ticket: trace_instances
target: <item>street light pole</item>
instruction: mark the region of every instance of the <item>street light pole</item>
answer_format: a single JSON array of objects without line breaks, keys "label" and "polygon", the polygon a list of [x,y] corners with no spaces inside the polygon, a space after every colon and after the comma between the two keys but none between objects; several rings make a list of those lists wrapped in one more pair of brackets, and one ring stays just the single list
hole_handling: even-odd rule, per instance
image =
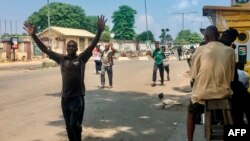
[{"label": "street light pole", "polygon": [[51,35],[50,30],[50,9],[49,4],[50,4],[49,0],[47,0],[48,16],[48,28],[49,32],[48,37],[48,45],[50,50],[51,50],[50,41],[51,36],[50,33]]},{"label": "street light pole", "polygon": [[146,0],[144,0],[145,8],[145,12],[146,22],[147,36],[147,40],[149,40],[148,29],[148,25],[147,12],[147,7]]},{"label": "street light pole", "polygon": [[0,21],[0,36],[1,38],[2,30],[1,20],[1,18]]},{"label": "street light pole", "polygon": [[185,14],[198,13],[196,12],[181,12],[179,13],[170,13],[173,14],[181,14],[182,16],[182,30],[184,30],[184,18]]}]

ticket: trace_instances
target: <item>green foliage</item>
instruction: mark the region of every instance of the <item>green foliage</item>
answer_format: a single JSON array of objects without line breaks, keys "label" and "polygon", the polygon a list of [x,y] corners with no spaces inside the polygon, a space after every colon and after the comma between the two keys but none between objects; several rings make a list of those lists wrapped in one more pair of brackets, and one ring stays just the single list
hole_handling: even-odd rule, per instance
[{"label": "green foliage", "polygon": [[109,42],[111,39],[111,34],[110,30],[108,26],[106,26],[105,29],[102,34],[100,38],[101,41],[105,42]]},{"label": "green foliage", "polygon": [[84,30],[91,31],[89,32],[95,33],[96,31],[96,25],[98,17],[96,16],[86,16],[84,22],[83,21],[83,26]]},{"label": "green foliage", "polygon": [[111,21],[115,24],[114,25],[111,31],[114,33],[115,33],[114,39],[123,40],[132,40],[135,35],[136,34],[134,30],[135,18],[135,14],[137,14],[137,11],[128,6],[124,5],[119,7],[119,10],[113,12],[112,18],[113,20]]},{"label": "green foliage", "polygon": [[189,39],[190,43],[192,44],[196,43],[200,43],[202,40],[202,36],[201,38],[200,34],[196,33],[192,33],[192,34]]},{"label": "green foliage", "polygon": [[197,33],[191,33],[190,30],[183,30],[179,32],[175,40],[174,39],[174,44],[181,45],[185,45],[189,44],[200,43],[202,41],[202,37]]},{"label": "green foliage", "polygon": [[104,31],[101,36],[100,40],[104,42],[109,42],[111,39],[110,32]]},{"label": "green foliage", "polygon": [[5,33],[0,37],[3,38],[16,37],[23,36],[27,36],[29,34],[25,33],[19,34],[13,34]]},{"label": "green foliage", "polygon": [[[54,3],[50,3],[49,8],[50,6],[50,20],[51,26],[56,26],[69,28],[84,29],[94,33],[96,32],[96,26],[97,16],[86,16],[85,12],[81,7],[63,3],[57,2],[52,2]],[[39,11],[35,12],[30,16],[28,17],[28,21],[36,26],[39,33],[41,31],[48,27],[48,9],[47,5],[44,5]]]},{"label": "green foliage", "polygon": [[148,34],[149,41],[150,39],[153,43],[154,39],[154,36],[152,32],[150,31],[146,32],[148,31],[145,31],[143,32],[136,37],[136,40],[141,41],[147,41],[148,40],[147,37],[147,32]]},{"label": "green foliage", "polygon": [[161,44],[165,44],[169,43],[173,41],[173,39],[169,33],[168,35],[169,30],[167,27],[166,29],[162,29],[161,32],[162,32],[160,36],[159,36]]}]

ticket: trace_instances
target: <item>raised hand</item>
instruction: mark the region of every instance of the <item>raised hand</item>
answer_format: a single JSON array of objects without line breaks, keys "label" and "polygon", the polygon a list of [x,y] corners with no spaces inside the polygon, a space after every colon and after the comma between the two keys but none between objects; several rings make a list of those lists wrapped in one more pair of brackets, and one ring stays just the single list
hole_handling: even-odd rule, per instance
[{"label": "raised hand", "polygon": [[35,26],[32,25],[26,21],[25,21],[23,29],[27,31],[29,35],[31,35],[35,34]]},{"label": "raised hand", "polygon": [[97,26],[98,30],[103,31],[105,28],[105,24],[107,20],[108,19],[104,19],[106,18],[102,15],[99,17],[98,15]]}]

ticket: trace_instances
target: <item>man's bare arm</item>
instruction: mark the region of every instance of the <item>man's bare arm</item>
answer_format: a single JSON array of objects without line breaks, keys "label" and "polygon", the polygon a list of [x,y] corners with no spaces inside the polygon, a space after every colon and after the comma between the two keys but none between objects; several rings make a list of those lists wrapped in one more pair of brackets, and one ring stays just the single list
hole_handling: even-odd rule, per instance
[{"label": "man's bare arm", "polygon": [[35,26],[32,25],[27,22],[25,22],[24,25],[24,27],[23,27],[27,32],[33,39],[42,52],[46,53],[47,55],[48,51],[48,48],[40,41],[36,35],[36,30]]},{"label": "man's bare arm", "polygon": [[116,53],[116,50],[113,46],[113,44],[111,44],[112,56]]},{"label": "man's bare arm", "polygon": [[88,46],[86,50],[84,52],[88,53],[92,53],[93,50],[96,46],[100,38],[101,34],[103,31],[105,27],[105,24],[107,20],[102,14],[100,17],[98,15],[97,28],[98,28],[97,31],[96,35],[94,39],[90,45],[91,46]]}]

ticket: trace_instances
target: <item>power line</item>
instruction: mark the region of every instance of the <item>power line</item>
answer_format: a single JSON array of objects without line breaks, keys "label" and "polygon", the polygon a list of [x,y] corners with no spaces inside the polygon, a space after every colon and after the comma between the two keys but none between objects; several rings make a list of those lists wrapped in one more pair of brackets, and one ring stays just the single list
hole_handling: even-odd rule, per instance
[{"label": "power line", "polygon": [[202,28],[204,22],[208,22],[210,21],[205,21],[199,20],[201,21],[198,20],[196,21],[190,21],[193,22],[200,22],[200,28]]},{"label": "power line", "polygon": [[173,14],[181,14],[182,16],[182,30],[184,30],[184,18],[185,14],[198,13],[196,12],[178,12],[176,13],[170,13]]}]

